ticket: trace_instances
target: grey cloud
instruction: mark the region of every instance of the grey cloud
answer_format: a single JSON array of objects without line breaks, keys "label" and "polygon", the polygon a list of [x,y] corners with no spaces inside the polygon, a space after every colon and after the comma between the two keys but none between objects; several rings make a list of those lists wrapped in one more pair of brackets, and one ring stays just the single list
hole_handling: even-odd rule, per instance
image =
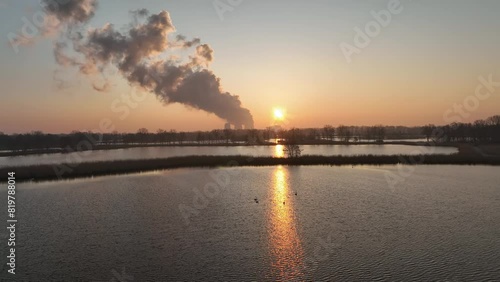
[{"label": "grey cloud", "polygon": [[[243,107],[238,96],[223,91],[218,77],[211,70],[205,69],[214,59],[214,51],[208,44],[202,44],[200,39],[187,40],[183,35],[172,36],[176,30],[167,11],[162,12],[148,16],[143,23],[134,24],[127,32],[118,31],[112,24],[107,24],[100,28],[90,30],[85,34],[75,33],[71,39],[74,51],[78,54],[79,60],[66,55],[64,51],[67,45],[61,43],[55,45],[54,53],[59,64],[65,66],[77,66],[83,74],[89,74],[110,67],[115,67],[132,84],[138,85],[145,90],[155,94],[163,103],[180,103],[188,107],[209,112],[237,126],[243,125],[247,128],[253,128],[253,119],[249,110]],[[166,59],[162,59],[162,55],[169,51],[180,48],[186,50],[195,46],[194,53],[187,62],[183,62]],[[93,85],[94,89],[101,91],[107,90],[108,84],[101,86]]]}]

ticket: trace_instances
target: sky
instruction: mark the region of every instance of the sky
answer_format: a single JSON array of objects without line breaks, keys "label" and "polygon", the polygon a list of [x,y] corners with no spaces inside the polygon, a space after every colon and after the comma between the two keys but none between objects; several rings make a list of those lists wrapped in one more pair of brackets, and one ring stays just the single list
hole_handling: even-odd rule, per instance
[{"label": "sky", "polygon": [[[95,15],[82,29],[99,28],[110,22],[118,30],[125,31],[133,20],[129,11],[145,8],[152,14],[167,10],[178,33],[190,38],[199,38],[213,50],[213,61],[208,67],[219,79],[223,90],[239,97],[243,107],[252,113],[256,128],[264,128],[273,124],[273,109],[279,107],[286,113],[285,127],[322,127],[326,125],[372,125],[379,124],[414,126],[428,124],[445,124],[451,121],[471,122],[500,113],[500,86],[482,88],[491,92],[486,99],[476,99],[476,90],[480,84],[479,76],[500,82],[500,16],[500,0],[471,1],[451,0],[432,1],[402,0],[394,13],[388,8],[390,1],[338,1],[258,0],[250,1],[204,0],[194,1],[178,0],[158,1],[108,0],[99,2]],[[1,91],[0,114],[0,132],[19,133],[37,130],[54,133],[90,130],[98,131],[103,120],[110,121],[115,131],[134,132],[139,128],[187,131],[221,129],[226,121],[213,114],[177,103],[166,104],[153,95],[133,86],[116,71],[111,70],[89,77],[80,73],[74,68],[57,65],[53,53],[55,35],[41,37],[28,46],[19,46],[16,53],[9,40],[9,34],[20,34],[26,21],[32,22],[36,12],[42,10],[38,0],[0,0],[0,77]],[[120,103],[123,96],[140,95],[145,98],[129,107],[127,116],[112,111],[112,103]],[[380,27],[369,38],[369,44],[356,44],[357,30],[364,30],[369,24]],[[96,79],[104,82],[105,77],[111,84],[106,92],[95,90],[92,86]],[[375,13],[390,13],[391,20],[373,25]],[[343,46],[349,46],[358,50],[347,58]],[[457,109],[465,102],[470,104],[461,112]],[[190,54],[180,51],[179,56],[186,58]]]}]

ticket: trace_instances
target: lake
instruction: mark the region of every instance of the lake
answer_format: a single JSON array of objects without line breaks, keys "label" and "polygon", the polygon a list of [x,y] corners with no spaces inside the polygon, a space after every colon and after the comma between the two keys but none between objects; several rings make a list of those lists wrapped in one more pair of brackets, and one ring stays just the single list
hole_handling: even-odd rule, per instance
[{"label": "lake", "polygon": [[[50,164],[103,161],[135,159],[149,159],[196,155],[237,155],[260,156],[267,156],[284,157],[283,145],[277,145],[275,146],[196,146],[190,147],[184,146],[162,147],[143,147],[122,149],[79,152],[64,154],[59,153],[53,154],[32,155],[9,157],[0,157],[0,167],[11,166],[21,166],[39,164]],[[457,153],[458,149],[454,147],[434,147],[399,145],[372,145],[307,145],[301,146],[305,155],[365,155],[369,154],[376,155],[390,155],[405,154],[409,155],[426,154],[450,154]]]},{"label": "lake", "polygon": [[[215,169],[183,169],[55,182],[19,183],[17,187],[18,243],[17,255],[18,261],[16,278],[25,281],[132,281],[186,281],[349,281],[372,280],[413,281],[481,281],[498,279],[500,272],[500,172],[498,167],[482,166],[395,166],[290,167],[277,166],[273,167],[246,167]],[[7,188],[3,184],[0,189],[0,201],[6,202]],[[6,240],[6,229],[2,227],[0,235]],[[7,272],[3,263],[2,275]]]}]

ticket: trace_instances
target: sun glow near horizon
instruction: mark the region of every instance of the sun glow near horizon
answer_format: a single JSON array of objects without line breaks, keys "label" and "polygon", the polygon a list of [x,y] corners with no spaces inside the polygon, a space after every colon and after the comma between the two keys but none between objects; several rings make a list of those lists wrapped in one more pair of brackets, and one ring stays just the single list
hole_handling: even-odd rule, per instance
[{"label": "sun glow near horizon", "polygon": [[273,108],[273,117],[275,121],[283,121],[285,118],[285,113],[284,109],[278,107],[274,107],[276,108]]}]

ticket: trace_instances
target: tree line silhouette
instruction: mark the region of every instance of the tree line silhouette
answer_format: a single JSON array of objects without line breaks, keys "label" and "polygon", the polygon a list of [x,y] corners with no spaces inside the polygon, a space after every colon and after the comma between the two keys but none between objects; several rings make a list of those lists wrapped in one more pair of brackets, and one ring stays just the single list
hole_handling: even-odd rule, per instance
[{"label": "tree line silhouette", "polygon": [[38,150],[42,151],[55,150],[66,151],[77,150],[81,151],[102,148],[154,145],[254,145],[274,143],[276,141],[285,143],[293,139],[293,144],[324,144],[369,142],[382,143],[388,140],[425,138],[428,142],[441,143],[457,142],[466,143],[500,143],[500,115],[496,115],[483,120],[478,120],[472,123],[453,123],[448,125],[440,126],[430,124],[418,127],[390,126],[377,125],[373,126],[352,126],[340,125],[336,127],[327,124],[322,128],[314,128],[302,129],[294,128],[286,130],[278,127],[262,129],[238,130],[226,129],[207,131],[187,132],[169,131],[160,129],[155,132],[150,132],[143,127],[134,133],[118,133],[72,132],[68,134],[48,134],[38,131],[21,134],[4,134],[0,131],[0,151],[21,151]]}]

